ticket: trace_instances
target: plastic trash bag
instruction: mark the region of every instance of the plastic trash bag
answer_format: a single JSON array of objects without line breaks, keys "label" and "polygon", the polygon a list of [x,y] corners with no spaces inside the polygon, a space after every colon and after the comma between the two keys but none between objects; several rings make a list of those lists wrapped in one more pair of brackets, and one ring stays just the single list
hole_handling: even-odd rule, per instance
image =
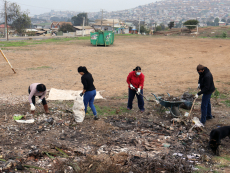
[{"label": "plastic trash bag", "polygon": [[79,96],[77,96],[74,101],[74,104],[72,110],[73,108],[74,117],[76,122],[83,122],[85,117],[85,107],[83,101],[83,97]]}]

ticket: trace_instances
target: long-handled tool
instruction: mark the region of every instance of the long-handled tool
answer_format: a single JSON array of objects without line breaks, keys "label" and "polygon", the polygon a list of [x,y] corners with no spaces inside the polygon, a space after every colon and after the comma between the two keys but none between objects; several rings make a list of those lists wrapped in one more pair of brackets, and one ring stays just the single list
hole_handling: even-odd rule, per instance
[{"label": "long-handled tool", "polygon": [[193,102],[192,106],[189,113],[188,117],[190,117],[191,113],[195,103],[196,99],[196,97]]},{"label": "long-handled tool", "polygon": [[[140,95],[144,97],[147,101],[151,101],[149,100],[141,93],[139,93]],[[134,87],[134,89],[137,93],[139,91]],[[132,84],[132,86],[133,86],[133,85]]]},{"label": "long-handled tool", "polygon": [[2,55],[8,63],[13,71],[15,73],[16,73],[14,69],[6,57],[1,49],[0,50],[0,51]]}]

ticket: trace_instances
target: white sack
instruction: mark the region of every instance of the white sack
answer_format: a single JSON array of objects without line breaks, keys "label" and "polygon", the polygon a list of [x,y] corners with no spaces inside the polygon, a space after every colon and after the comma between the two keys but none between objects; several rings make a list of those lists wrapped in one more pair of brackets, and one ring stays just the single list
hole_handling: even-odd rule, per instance
[{"label": "white sack", "polygon": [[83,122],[83,121],[85,117],[85,112],[84,108],[85,109],[83,101],[83,97],[82,97],[78,95],[79,96],[75,97],[74,104],[72,110],[73,108],[74,117],[76,122]]},{"label": "white sack", "polygon": [[[81,90],[82,91],[67,90],[63,90],[52,88],[51,87],[47,100],[75,100],[76,96],[80,96],[78,95],[83,91]],[[96,94],[95,99],[103,99],[103,98],[100,93],[100,91],[97,91]]]}]

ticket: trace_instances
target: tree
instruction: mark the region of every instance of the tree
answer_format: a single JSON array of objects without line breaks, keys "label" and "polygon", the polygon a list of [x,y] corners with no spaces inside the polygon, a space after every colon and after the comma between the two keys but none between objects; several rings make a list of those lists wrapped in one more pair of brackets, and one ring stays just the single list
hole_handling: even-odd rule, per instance
[{"label": "tree", "polygon": [[174,27],[174,22],[170,22],[168,25],[168,26],[170,29]]},{"label": "tree", "polygon": [[83,17],[85,17],[85,26],[87,26],[89,22],[87,21],[89,21],[87,13],[80,13],[76,16],[73,16],[71,19],[72,22],[74,26],[82,26],[83,22]]},{"label": "tree", "polygon": [[69,24],[63,24],[59,29],[59,31],[61,31],[65,33],[70,32],[75,32],[75,30],[73,26]]},{"label": "tree", "polygon": [[220,21],[225,22],[226,22],[226,19],[224,18]]},{"label": "tree", "polygon": [[227,23],[230,23],[230,19],[227,19]]},{"label": "tree", "polygon": [[12,26],[19,34],[21,34],[25,32],[24,30],[28,27],[30,27],[31,23],[31,21],[29,17],[28,18],[28,14],[24,13],[20,14],[18,17],[17,15],[17,19],[13,21]]},{"label": "tree", "polygon": [[[198,25],[199,23],[199,21],[197,20],[189,20],[185,22],[184,21],[184,25]],[[196,28],[196,26],[186,26],[189,30],[191,33],[191,30]]]},{"label": "tree", "polygon": [[161,26],[157,26],[156,29],[156,31],[161,31],[162,30]]},{"label": "tree", "polygon": [[[19,16],[20,14],[20,6],[15,3],[7,3],[7,21],[10,22],[16,19],[18,15]],[[4,18],[5,18],[5,13],[1,13],[1,17]]]},{"label": "tree", "polygon": [[143,33],[145,33],[145,28],[143,24],[141,27],[140,25],[140,31],[141,35]]},{"label": "tree", "polygon": [[207,24],[207,26],[215,26],[215,23],[214,22],[208,21]]},{"label": "tree", "polygon": [[165,30],[165,26],[162,22],[160,25],[161,26],[161,30]]},{"label": "tree", "polygon": [[214,22],[215,24],[215,26],[219,26],[219,18],[215,18]]}]

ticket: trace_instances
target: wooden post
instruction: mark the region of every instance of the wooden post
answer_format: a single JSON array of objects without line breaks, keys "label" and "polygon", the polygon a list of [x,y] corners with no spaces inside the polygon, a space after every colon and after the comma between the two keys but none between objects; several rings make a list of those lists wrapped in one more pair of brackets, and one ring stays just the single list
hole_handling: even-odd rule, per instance
[{"label": "wooden post", "polygon": [[10,66],[14,73],[16,73],[14,69],[6,57],[1,49],[0,50],[0,51],[2,55]]},{"label": "wooden post", "polygon": [[196,37],[198,34],[198,24],[197,27],[197,32]]}]

